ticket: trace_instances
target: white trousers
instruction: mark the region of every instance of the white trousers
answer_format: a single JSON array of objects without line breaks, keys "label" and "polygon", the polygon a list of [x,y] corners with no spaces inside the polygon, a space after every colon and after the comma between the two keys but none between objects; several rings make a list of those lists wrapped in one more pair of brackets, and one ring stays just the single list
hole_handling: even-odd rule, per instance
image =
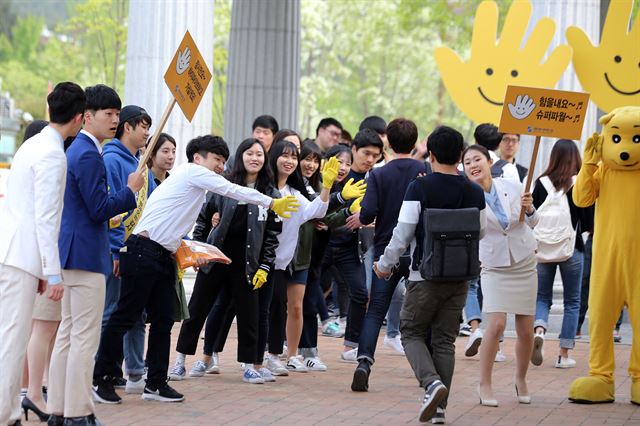
[{"label": "white trousers", "polygon": [[0,264],[0,359],[2,363],[3,370],[0,374],[0,425],[12,424],[21,417],[20,402],[19,396],[25,355],[30,335],[33,309],[35,299],[37,292],[38,278],[20,269]]},{"label": "white trousers", "polygon": [[92,382],[95,357],[99,343],[105,298],[105,276],[99,273],[77,270],[63,270],[65,291],[62,300],[62,319],[58,330],[50,364],[47,411],[51,413],[71,417],[87,416],[95,412],[92,394]]}]

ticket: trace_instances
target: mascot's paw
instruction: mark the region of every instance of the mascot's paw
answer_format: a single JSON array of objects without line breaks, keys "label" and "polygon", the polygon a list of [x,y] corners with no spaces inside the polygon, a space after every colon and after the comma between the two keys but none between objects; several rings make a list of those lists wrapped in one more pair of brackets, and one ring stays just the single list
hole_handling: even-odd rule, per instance
[{"label": "mascot's paw", "polygon": [[[600,403],[608,403],[613,402],[615,398],[614,393],[614,385],[613,381],[602,377],[592,376],[578,378],[572,383],[569,394],[569,400],[575,403],[591,404]],[[640,400],[640,386],[638,386],[638,393],[634,395]]]},{"label": "mascot's paw", "polygon": [[640,380],[635,380],[637,381],[632,382],[631,393],[631,401],[633,404],[640,405]]}]

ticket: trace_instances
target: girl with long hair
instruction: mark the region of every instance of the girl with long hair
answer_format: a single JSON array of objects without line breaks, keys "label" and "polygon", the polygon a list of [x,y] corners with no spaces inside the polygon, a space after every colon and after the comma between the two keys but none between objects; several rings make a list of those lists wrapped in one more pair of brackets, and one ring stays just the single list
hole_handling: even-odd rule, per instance
[{"label": "girl with long hair", "polygon": [[173,167],[175,162],[177,145],[175,139],[170,135],[166,133],[161,133],[158,140],[151,153],[147,165],[151,170],[156,184],[158,185],[164,181],[169,176],[169,172]]},{"label": "girl with long hair", "polygon": [[[229,265],[217,264],[200,267],[189,304],[190,318],[183,322],[177,344],[177,361],[170,374],[171,379],[179,380],[185,376],[185,356],[195,354],[199,336],[208,314],[221,291],[230,295],[237,318],[238,346],[237,361],[244,364],[243,381],[250,383],[262,383],[275,380],[268,370],[262,368],[263,351],[258,351],[260,339],[266,340],[266,330],[261,330],[259,316],[261,301],[259,288],[265,283],[273,267],[281,224],[275,213],[257,206],[242,203],[221,195],[212,194],[200,213],[194,232],[194,239],[207,242],[220,248],[233,262]],[[228,177],[229,182],[253,188],[272,197],[279,196],[273,185],[273,179],[268,156],[262,144],[257,139],[247,139],[240,144],[236,152],[234,166]],[[204,352],[203,358],[195,363],[190,372],[190,377],[200,377],[216,366],[211,353]],[[220,214],[219,224],[212,230],[211,218],[215,212]]]},{"label": "girl with long hair", "polygon": [[[543,361],[543,346],[553,294],[553,284],[557,269],[561,272],[563,290],[563,318],[559,341],[559,353],[554,367],[565,369],[577,366],[575,360],[569,357],[569,350],[574,348],[580,310],[584,251],[584,243],[581,236],[582,232],[591,230],[593,226],[593,207],[577,208],[572,199],[572,187],[581,165],[580,153],[574,141],[560,138],[553,146],[548,167],[536,181],[533,193],[534,206],[539,209],[549,197],[566,197],[566,218],[570,216],[572,229],[568,229],[568,239],[570,257],[563,261],[539,258],[537,267],[538,275],[538,289],[534,327],[535,331],[534,344],[531,360],[534,365],[541,365]],[[562,229],[557,225],[557,234],[562,234]]]}]

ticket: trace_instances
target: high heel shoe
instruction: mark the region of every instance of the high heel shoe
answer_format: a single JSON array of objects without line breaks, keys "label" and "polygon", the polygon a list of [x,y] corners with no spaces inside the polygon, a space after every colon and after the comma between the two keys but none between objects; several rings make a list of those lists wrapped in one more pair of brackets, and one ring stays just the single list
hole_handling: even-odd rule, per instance
[{"label": "high heel shoe", "polygon": [[520,404],[531,404],[531,396],[529,395],[520,395],[518,389],[517,385],[516,383],[515,388],[517,397]]},{"label": "high heel shoe", "polygon": [[494,399],[483,399],[480,390],[480,385],[478,385],[477,388],[477,393],[480,401],[480,405],[490,407],[498,407],[498,401]]},{"label": "high heel shoe", "polygon": [[33,411],[39,418],[40,422],[44,422],[48,421],[50,414],[44,412],[37,407],[29,398],[25,396],[22,401],[21,405],[25,415],[25,420],[28,421],[28,414],[29,410]]}]

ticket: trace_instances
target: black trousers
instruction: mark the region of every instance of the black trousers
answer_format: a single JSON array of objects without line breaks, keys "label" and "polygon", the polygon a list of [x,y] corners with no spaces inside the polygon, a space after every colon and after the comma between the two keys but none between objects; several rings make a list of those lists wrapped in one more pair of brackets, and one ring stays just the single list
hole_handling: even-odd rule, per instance
[{"label": "black trousers", "polygon": [[120,253],[121,291],[117,308],[108,321],[102,333],[94,371],[94,379],[106,376],[116,376],[118,372],[117,362],[123,358],[123,336],[140,318],[146,308],[147,320],[150,324],[149,331],[147,355],[148,373],[147,383],[152,386],[158,386],[166,381],[169,359],[171,329],[173,325],[173,310],[175,297],[176,271],[175,261],[170,252],[159,244],[149,239],[132,234],[126,242],[126,252]]},{"label": "black trousers", "polygon": [[[246,281],[244,262],[235,262],[231,265],[216,264],[208,274],[201,271],[197,275],[192,296],[189,302],[190,319],[184,321],[181,328],[176,350],[181,353],[191,355],[195,354],[200,333],[211,310],[223,287],[228,289],[235,308],[237,319],[238,347],[237,361],[252,364],[256,362],[258,345],[258,295]],[[233,264],[240,264],[240,268]]]},{"label": "black trousers", "polygon": [[287,302],[287,287],[289,274],[285,271],[279,270],[272,271],[273,277],[272,287],[273,291],[269,311],[268,339],[267,340],[269,353],[276,354],[281,354],[283,351],[283,347],[286,336]]}]

